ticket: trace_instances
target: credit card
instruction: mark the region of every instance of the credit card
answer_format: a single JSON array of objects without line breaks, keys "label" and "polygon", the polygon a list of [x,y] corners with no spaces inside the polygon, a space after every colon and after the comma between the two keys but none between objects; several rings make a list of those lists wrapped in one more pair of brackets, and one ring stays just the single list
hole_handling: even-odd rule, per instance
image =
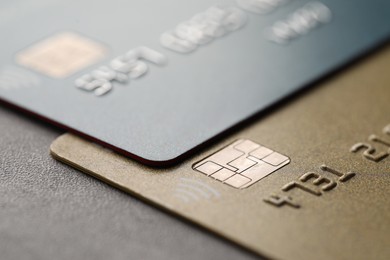
[{"label": "credit card", "polygon": [[262,255],[278,259],[390,259],[390,221],[390,133],[390,46],[342,73],[322,83],[317,87],[300,95],[268,115],[193,156],[173,168],[157,169],[145,166],[71,134],[62,135],[51,145],[51,153],[57,159],[133,195],[172,212]]},{"label": "credit card", "polygon": [[75,0],[63,1],[33,0],[3,1],[0,5],[0,30],[3,34],[0,56],[0,99],[15,106],[100,143],[146,164],[159,165],[175,163],[216,136],[316,80],[337,69],[387,40],[390,33],[390,2],[386,0],[360,0],[350,1],[328,0],[315,1],[299,0],[257,0],[181,1],[177,0],[159,1],[109,1]]}]

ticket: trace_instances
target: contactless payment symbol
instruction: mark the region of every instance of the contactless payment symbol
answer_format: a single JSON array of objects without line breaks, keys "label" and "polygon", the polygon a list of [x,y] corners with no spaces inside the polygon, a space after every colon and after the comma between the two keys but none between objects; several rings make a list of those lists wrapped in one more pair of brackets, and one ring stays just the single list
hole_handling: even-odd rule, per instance
[{"label": "contactless payment symbol", "polygon": [[17,67],[9,66],[10,67],[0,68],[0,90],[11,90],[25,88],[38,86],[41,83],[40,78],[31,72]]},{"label": "contactless payment symbol", "polygon": [[290,159],[286,156],[281,154],[261,145],[249,140],[245,140],[241,139],[221,150],[215,153],[194,165],[193,169],[235,188],[242,189],[247,188],[270,174],[280,169],[290,163]]},{"label": "contactless payment symbol", "polygon": [[218,199],[221,195],[217,190],[211,187],[205,183],[198,180],[187,178],[181,178],[177,184],[174,192],[174,196],[178,199],[185,203],[196,202],[196,201]]}]

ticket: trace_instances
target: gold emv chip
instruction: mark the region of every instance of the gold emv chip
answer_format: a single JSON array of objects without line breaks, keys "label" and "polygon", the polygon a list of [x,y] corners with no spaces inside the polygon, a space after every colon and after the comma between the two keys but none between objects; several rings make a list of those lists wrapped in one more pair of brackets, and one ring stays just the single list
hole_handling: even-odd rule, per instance
[{"label": "gold emv chip", "polygon": [[93,64],[105,56],[106,50],[104,46],[87,38],[72,32],[63,32],[46,39],[22,51],[16,56],[16,60],[19,64],[39,72],[47,76],[55,78],[64,78],[88,66]]},{"label": "gold emv chip", "polygon": [[217,180],[236,188],[241,189],[247,188],[270,174],[290,163],[290,159],[286,156],[281,154],[261,145],[249,140],[245,140],[241,139],[236,141],[232,144],[197,163],[193,166],[194,170],[198,171]]}]

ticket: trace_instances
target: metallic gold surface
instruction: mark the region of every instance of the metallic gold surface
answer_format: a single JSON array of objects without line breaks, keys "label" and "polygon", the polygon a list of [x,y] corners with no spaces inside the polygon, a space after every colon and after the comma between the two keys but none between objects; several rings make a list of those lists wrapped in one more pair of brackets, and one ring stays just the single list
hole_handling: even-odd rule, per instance
[{"label": "metallic gold surface", "polygon": [[96,62],[100,59],[104,57],[106,51],[104,47],[100,44],[77,34],[70,32],[65,32],[55,35],[36,44],[19,53],[16,57],[16,61],[20,64],[51,77],[56,78],[64,78]]},{"label": "metallic gold surface", "polygon": [[[390,46],[291,101],[268,115],[176,166],[168,169],[155,169],[144,166],[72,135],[63,135],[52,144],[51,151],[54,157],[112,185],[201,225],[260,254],[280,259],[390,259],[390,253],[390,166],[390,72]],[[192,166],[240,139],[247,139],[288,156],[292,160],[289,164],[264,178],[246,189],[235,189],[194,170]]]}]

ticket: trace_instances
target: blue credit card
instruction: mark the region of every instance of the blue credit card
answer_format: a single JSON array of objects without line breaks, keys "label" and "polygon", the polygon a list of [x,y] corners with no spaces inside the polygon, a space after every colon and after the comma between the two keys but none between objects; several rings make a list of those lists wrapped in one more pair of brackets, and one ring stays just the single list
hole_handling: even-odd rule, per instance
[{"label": "blue credit card", "polygon": [[[0,31],[2,35],[0,54],[0,99],[65,128],[95,140],[144,163],[152,165],[162,165],[176,162],[187,154],[226,130],[260,112],[294,92],[308,85],[387,41],[390,34],[390,0],[365,0],[347,1],[333,0],[311,1],[294,0],[180,1],[176,0],[158,1],[111,1],[73,0],[65,1],[33,0],[5,1],[0,3]],[[288,129],[275,129],[275,131],[288,131]]]}]

